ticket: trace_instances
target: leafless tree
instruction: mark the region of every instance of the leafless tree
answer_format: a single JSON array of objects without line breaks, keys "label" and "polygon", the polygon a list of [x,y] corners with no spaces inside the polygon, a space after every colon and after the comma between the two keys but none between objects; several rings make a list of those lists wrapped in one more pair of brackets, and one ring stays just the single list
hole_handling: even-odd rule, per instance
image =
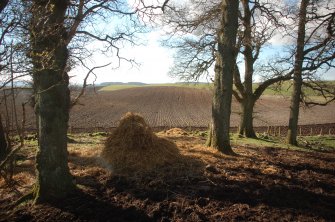
[{"label": "leafless tree", "polygon": [[231,104],[232,99],[233,73],[234,65],[236,62],[236,47],[235,49],[238,26],[238,10],[239,2],[234,0],[223,0],[220,6],[221,8],[220,21],[217,33],[218,49],[216,54],[215,69],[214,92],[212,107],[212,118],[207,143],[207,145],[216,148],[222,152],[228,154],[233,153],[231,148],[229,130],[230,126]]},{"label": "leafless tree", "polygon": [[[69,111],[71,104],[68,85],[69,81],[69,61],[76,61],[81,64],[93,52],[86,46],[93,41],[99,41],[102,45],[102,52],[111,54],[118,58],[117,65],[122,60],[133,61],[122,56],[121,50],[124,43],[137,44],[136,33],[143,32],[145,17],[154,12],[162,6],[145,5],[143,1],[138,1],[131,8],[125,1],[105,0],[100,1],[92,0],[58,0],[42,1],[32,0],[28,6],[30,14],[30,24],[29,28],[30,44],[29,56],[33,65],[32,73],[33,77],[36,103],[35,110],[39,124],[39,150],[36,157],[37,175],[37,181],[33,193],[36,202],[52,201],[56,199],[61,199],[71,193],[75,188],[67,163],[67,127],[69,116]],[[98,25],[101,21],[110,22],[108,27],[104,27],[102,24]]]},{"label": "leafless tree", "polygon": [[[234,75],[234,83],[236,88],[233,92],[236,99],[241,104],[241,117],[239,129],[239,134],[255,138],[256,136],[253,126],[253,113],[255,104],[267,87],[276,82],[286,80],[290,78],[290,74],[282,75],[271,75],[267,76],[268,79],[262,82],[254,90],[253,84],[255,80],[255,76],[257,73],[255,66],[259,59],[262,50],[273,36],[277,28],[281,26],[278,17],[284,15],[279,11],[278,7],[273,4],[268,2],[241,0],[242,6],[240,15],[241,25],[239,43],[240,53],[243,57],[244,69],[244,74],[243,76],[241,74],[237,65],[236,64]],[[242,82],[241,80],[244,75],[244,81]]]},{"label": "leafless tree", "polygon": [[[256,137],[253,127],[253,112],[255,104],[267,88],[274,84],[279,84],[292,78],[294,72],[292,59],[295,51],[291,50],[291,54],[282,58],[269,61],[259,59],[262,55],[262,51],[273,37],[278,34],[277,29],[289,36],[294,36],[296,26],[292,26],[288,21],[297,21],[294,7],[271,1],[250,1],[242,0],[239,15],[239,26],[237,46],[240,50],[236,55],[238,63],[244,63],[244,72],[240,72],[240,65],[235,65],[234,76],[235,89],[233,91],[234,96],[241,106],[240,134],[249,137]],[[215,36],[216,25],[218,21],[220,10],[218,6],[218,1],[200,1],[192,1],[191,6],[176,3],[170,7],[163,21],[168,27],[170,37],[165,41],[166,45],[176,49],[175,64],[170,73],[174,77],[186,80],[197,80],[202,76],[212,76],[211,70],[213,66],[217,49],[217,40]],[[334,28],[328,22],[332,17],[332,8],[330,0],[325,6],[325,0],[323,4],[318,3],[318,10],[314,6],[314,14],[318,11],[325,11],[324,16],[315,16],[309,23],[310,33],[314,35],[308,42],[311,47],[305,51],[306,57],[303,66],[304,78],[311,80],[302,82],[304,86],[310,86],[316,75],[311,75],[319,69],[332,67],[331,62],[333,55],[333,39],[320,33],[327,33]],[[323,89],[318,88],[319,94],[328,96],[324,104],[329,103],[332,99],[330,88],[314,80],[312,85],[314,90],[319,86],[323,85]],[[255,87],[254,81],[257,74],[263,78]],[[315,101],[303,101],[307,104],[314,105]],[[312,31],[313,26],[319,30]]]},{"label": "leafless tree", "polygon": [[[297,135],[300,103],[303,102],[307,105],[325,105],[335,100],[335,91],[332,85],[330,86],[320,81],[314,81],[315,77],[317,71],[324,69],[334,68],[335,50],[335,4],[329,1],[301,1],[298,17],[299,21],[298,28],[297,37],[293,36],[296,40],[296,43],[292,51],[291,59],[295,53],[293,70],[294,72],[293,89],[291,101],[288,133],[287,138],[288,144],[297,145]],[[314,101],[308,101],[302,90],[303,85],[319,93],[324,98],[324,102]]]},{"label": "leafless tree", "polygon": [[231,153],[231,148],[229,138],[230,115],[231,109],[232,72],[236,58],[236,36],[238,25],[238,1],[209,1],[198,0],[186,5],[183,5],[177,2],[168,4],[169,7],[165,10],[166,14],[162,19],[163,24],[167,24],[170,30],[171,40],[167,43],[171,46],[178,49],[178,52],[175,67],[172,71],[175,76],[181,77],[187,79],[197,79],[200,75],[207,74],[210,67],[215,63],[215,69],[214,92],[212,108],[212,120],[207,145],[214,147],[225,153]]},{"label": "leafless tree", "polygon": [[[240,134],[243,134],[248,137],[256,137],[253,127],[253,112],[255,104],[267,87],[277,82],[286,80],[291,78],[292,73],[277,73],[272,75],[268,75],[264,81],[260,83],[256,89],[253,88],[256,72],[255,66],[259,59],[262,49],[268,44],[270,39],[274,36],[276,28],[281,26],[278,17],[283,15],[278,6],[268,1],[252,1],[242,0],[239,10],[239,25],[238,38],[236,46],[238,50],[236,54],[237,61],[241,60],[244,64],[244,73],[241,73],[238,65],[235,66],[234,73],[234,79],[235,89],[232,91],[234,96],[241,106]],[[217,49],[217,40],[215,35],[216,25],[218,21],[220,10],[218,6],[218,1],[197,1],[192,4],[193,8],[191,13],[187,13],[187,8],[179,6],[171,7],[170,11],[165,18],[164,23],[172,28],[169,34],[173,36],[167,41],[167,46],[177,49],[175,64],[170,73],[172,76],[188,80],[197,80],[204,75],[211,76],[210,70],[213,66]]]},{"label": "leafless tree", "polygon": [[0,89],[3,88],[13,81],[11,79],[17,80],[29,74],[28,71],[30,69],[29,62],[27,62],[25,54],[27,46],[25,43],[25,39],[21,38],[22,31],[24,33],[23,8],[21,2],[18,0],[14,0],[10,1],[1,1],[8,4],[1,10],[0,15]]},{"label": "leafless tree", "polygon": [[[19,149],[16,148],[23,146],[23,128],[19,123],[17,116],[16,97],[15,98],[16,92],[14,85],[14,80],[26,75],[23,69],[19,69],[20,64],[24,64],[24,60],[21,56],[23,51],[20,45],[21,43],[16,35],[21,27],[21,15],[22,15],[19,1],[12,0],[14,1],[1,1],[0,6],[0,88],[1,92],[0,96],[1,112],[0,135],[0,174],[8,181],[11,177],[12,173],[12,164],[13,154]],[[20,145],[17,147],[12,145],[9,133],[10,129],[17,131],[20,138]],[[10,152],[14,150],[15,152]]]}]

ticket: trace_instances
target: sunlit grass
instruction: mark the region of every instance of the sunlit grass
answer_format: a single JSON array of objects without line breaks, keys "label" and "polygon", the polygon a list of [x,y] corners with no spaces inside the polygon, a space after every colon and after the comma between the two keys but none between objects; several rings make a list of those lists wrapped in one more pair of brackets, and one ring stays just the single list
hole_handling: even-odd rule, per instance
[{"label": "sunlit grass", "polygon": [[266,134],[259,134],[257,139],[241,137],[236,134],[231,134],[231,142],[233,146],[240,146],[263,147],[282,148],[295,150],[308,151],[318,151],[322,152],[325,151],[335,151],[335,136],[326,135],[314,136],[302,136],[298,137],[298,146],[294,146],[286,143],[286,137],[271,136]]},{"label": "sunlit grass", "polygon": [[[275,84],[269,87],[265,90],[264,95],[276,95],[291,96],[293,89],[293,85],[292,87],[293,82],[291,81],[288,81],[284,82],[280,85]],[[302,86],[302,90],[306,96],[310,97],[311,99],[315,99],[320,100],[321,95],[322,96],[319,92],[315,91],[310,88]],[[335,81],[322,81],[324,82],[319,82],[321,85],[324,84],[328,85],[328,87],[334,87],[335,89]],[[258,83],[254,83],[253,86],[254,90],[255,89],[257,88],[259,84]]]}]

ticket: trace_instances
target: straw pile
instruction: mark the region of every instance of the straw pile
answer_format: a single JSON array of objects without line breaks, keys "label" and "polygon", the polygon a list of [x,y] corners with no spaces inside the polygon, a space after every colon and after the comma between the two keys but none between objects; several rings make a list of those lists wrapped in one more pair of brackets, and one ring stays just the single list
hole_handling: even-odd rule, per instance
[{"label": "straw pile", "polygon": [[179,151],[176,145],[172,142],[163,138],[157,137],[146,123],[141,115],[128,112],[122,117],[118,126],[114,132],[108,137],[101,155],[103,159],[109,163],[113,171],[117,173],[133,173],[144,172],[166,164],[171,164],[179,158]]},{"label": "straw pile", "polygon": [[170,129],[165,131],[165,134],[169,135],[178,136],[184,136],[188,135],[188,133],[182,129],[178,128],[172,128]]}]

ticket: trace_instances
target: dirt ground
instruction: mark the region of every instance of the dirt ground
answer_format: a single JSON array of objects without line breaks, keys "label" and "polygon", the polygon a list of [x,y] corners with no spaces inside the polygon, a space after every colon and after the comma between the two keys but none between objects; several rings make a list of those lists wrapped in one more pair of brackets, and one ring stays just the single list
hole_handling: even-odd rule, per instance
[{"label": "dirt ground", "polygon": [[69,164],[71,171],[78,186],[78,191],[69,198],[52,204],[32,206],[30,202],[15,207],[11,206],[21,195],[32,188],[34,177],[34,144],[24,150],[14,177],[16,183],[14,187],[6,187],[0,179],[0,221],[335,221],[335,151],[313,152],[247,145],[235,144],[233,148],[237,156],[226,156],[212,149],[204,147],[205,136],[197,135],[180,130],[159,132],[158,134],[176,142],[180,151],[180,160],[174,164],[155,169],[149,172],[128,176],[115,174],[109,170],[99,157],[105,139],[104,135],[73,135],[76,142],[69,144]]},{"label": "dirt ground", "polygon": [[[208,127],[211,115],[211,90],[179,87],[161,87],[141,87],[105,92],[89,92],[80,100],[80,104],[74,107],[70,113],[70,130],[84,132],[96,129],[101,130],[105,130],[116,126],[120,118],[128,111],[139,113],[145,118],[151,127],[164,127],[168,128],[177,127],[183,128],[192,127]],[[262,96],[256,105],[254,117],[254,124],[256,127],[265,126],[287,126],[289,114],[289,98],[279,96]],[[299,121],[299,125],[324,124],[335,123],[335,103],[332,103],[327,106],[317,106],[309,109],[301,108]],[[231,122],[231,126],[236,127],[239,125],[239,105],[233,100]],[[26,126],[27,129],[35,128],[35,118],[31,107],[26,106],[27,111]],[[20,116],[21,111],[17,112]],[[26,95],[20,97],[28,97]],[[335,134],[335,127],[333,131]]]}]

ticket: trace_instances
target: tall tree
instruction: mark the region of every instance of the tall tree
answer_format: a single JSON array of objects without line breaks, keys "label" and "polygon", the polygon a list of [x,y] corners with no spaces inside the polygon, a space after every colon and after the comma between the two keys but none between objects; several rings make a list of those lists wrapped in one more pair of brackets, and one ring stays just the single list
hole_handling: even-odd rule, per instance
[{"label": "tall tree", "polygon": [[33,65],[33,77],[36,93],[35,97],[36,103],[35,108],[39,123],[39,150],[36,157],[37,179],[35,190],[35,202],[41,202],[60,199],[65,197],[75,189],[75,185],[72,177],[69,171],[67,160],[67,132],[69,113],[70,96],[68,86],[69,82],[69,78],[66,70],[66,66],[69,54],[65,41],[68,34],[64,25],[66,11],[70,2],[67,0],[56,0],[44,1],[34,0],[31,4],[31,9],[30,42],[31,48],[30,55]]},{"label": "tall tree", "polygon": [[[239,21],[238,40],[236,46],[238,52],[235,56],[242,59],[244,64],[244,72],[240,72],[238,64],[235,65],[234,74],[234,79],[235,89],[233,89],[233,95],[240,104],[241,110],[240,129],[239,133],[249,137],[256,137],[253,126],[253,115],[254,107],[257,101],[266,89],[271,85],[277,82],[286,80],[291,78],[291,73],[283,75],[267,75],[265,79],[254,89],[255,76],[257,73],[255,67],[256,62],[263,63],[259,59],[262,50],[273,36],[280,23],[277,18],[281,13],[277,7],[271,2],[242,0],[239,12]],[[174,28],[172,32],[175,35],[182,33],[177,40],[169,41],[169,46],[177,48],[176,61],[176,65],[171,69],[171,74],[176,77],[183,78],[187,80],[195,80],[204,75],[210,75],[209,71],[214,62],[217,49],[217,40],[214,34],[216,28],[217,20],[221,12],[217,1],[200,1],[195,2],[194,14],[187,14],[183,8],[179,9],[178,7],[172,8],[166,19],[166,23]]]},{"label": "tall tree", "polygon": [[[0,163],[3,160],[8,153],[8,149],[7,142],[5,135],[5,131],[2,123],[1,114],[0,115]],[[8,0],[5,0],[0,2],[0,14],[2,13],[3,9],[7,6],[8,2]],[[4,35],[2,31],[1,33],[1,40],[3,35]],[[0,65],[0,67],[0,72],[2,69]],[[0,46],[1,44],[2,40],[1,42],[0,40]],[[1,56],[0,58],[1,60]]]},{"label": "tall tree", "polygon": [[0,162],[1,164],[2,160],[4,160],[6,156],[9,152],[7,140],[6,141],[5,129],[4,129],[1,117],[1,113],[0,115]]},{"label": "tall tree", "polygon": [[[282,75],[267,75],[265,80],[262,82],[255,88],[254,83],[257,72],[255,68],[256,61],[262,63],[259,59],[261,51],[273,36],[276,30],[276,28],[281,26],[278,17],[281,13],[276,5],[266,2],[242,0],[242,4],[240,16],[240,20],[241,20],[238,45],[242,56],[243,56],[244,70],[244,75],[239,70],[239,68],[236,64],[234,74],[234,82],[235,88],[233,92],[235,98],[240,103],[241,111],[241,115],[239,127],[239,134],[251,138],[256,138],[256,136],[253,125],[254,117],[254,108],[257,101],[266,89],[271,85],[277,82],[290,79],[290,74]],[[244,77],[244,82],[240,80]]]},{"label": "tall tree", "polygon": [[[305,102],[305,104],[320,105],[325,105],[334,100],[335,100],[335,93],[332,85],[330,89],[321,82],[313,82],[314,73],[323,68],[328,69],[332,67],[334,68],[335,50],[334,46],[335,40],[335,31],[334,27],[335,15],[335,4],[328,1],[316,1],[302,0],[300,4],[298,29],[296,43],[294,62],[293,72],[294,70],[293,89],[290,108],[289,126],[288,127],[287,142],[293,145],[297,145],[297,137],[299,113],[299,107],[301,102]],[[316,91],[320,92],[325,99],[324,103],[310,101],[306,101],[306,98],[302,90],[302,85],[311,88]]]},{"label": "tall tree", "polygon": [[229,133],[232,95],[233,75],[233,71],[236,58],[236,48],[235,48],[238,25],[238,13],[239,1],[233,0],[222,0],[221,7],[220,26],[217,32],[218,48],[216,55],[215,66],[214,92],[212,106],[212,117],[207,145],[216,148],[222,152],[228,154],[232,152]]},{"label": "tall tree", "polygon": [[241,101],[241,105],[242,113],[241,115],[240,134],[242,134],[245,132],[247,137],[256,137],[253,127],[252,122],[253,124],[253,113],[252,111],[254,106],[253,91],[253,77],[254,69],[253,65],[255,60],[253,55],[252,32],[252,27],[251,20],[252,16],[248,0],[241,0],[242,3],[244,14],[242,18],[242,22],[244,27],[244,33],[243,31],[244,39],[243,37],[244,47],[244,52],[243,52],[245,59],[245,77],[243,95],[245,95]]},{"label": "tall tree", "polygon": [[[0,1],[0,88],[1,92],[0,97],[0,106],[2,107],[0,116],[2,117],[0,129],[0,159],[3,160],[2,166],[8,165],[5,163],[11,158],[7,158],[13,147],[12,147],[8,133],[9,131],[20,129],[17,127],[12,127],[17,124],[11,124],[9,120],[16,120],[16,111],[10,112],[8,108],[9,105],[8,100],[9,96],[13,99],[11,103],[14,108],[15,101],[14,81],[18,78],[27,75],[26,70],[26,63],[24,58],[19,58],[22,53],[22,45],[17,36],[18,30],[22,28],[21,25],[22,9],[20,0],[15,0],[7,1]],[[10,82],[12,90],[5,89]],[[20,131],[16,133],[20,135]]]},{"label": "tall tree", "polygon": [[297,145],[297,131],[299,112],[300,99],[301,95],[302,79],[302,70],[304,53],[305,37],[305,29],[307,9],[308,4],[309,0],[302,0],[300,5],[299,18],[298,28],[297,45],[295,59],[294,67],[293,88],[292,99],[291,97],[290,114],[288,132],[287,138],[289,143],[293,145]]},{"label": "tall tree", "polygon": [[[289,24],[290,18],[295,15],[294,7],[285,5],[288,1],[279,2],[263,1],[252,1],[242,0],[240,9],[237,48],[239,48],[238,63],[244,62],[244,72],[239,70],[240,66],[236,65],[234,71],[234,84],[233,95],[240,104],[241,110],[240,129],[239,133],[247,137],[256,137],[253,126],[255,105],[266,89],[275,84],[292,79],[294,70],[292,61],[293,53],[286,57],[287,53],[278,52],[286,58],[280,58],[270,62],[262,59],[262,51],[274,36],[284,32],[288,36],[294,36],[296,29]],[[171,37],[164,43],[168,46],[177,49],[175,56],[175,64],[170,73],[173,77],[188,80],[197,80],[203,76],[211,76],[210,70],[214,63],[217,50],[217,41],[215,32],[220,12],[219,1],[194,0],[191,5],[171,5],[164,19],[165,24],[169,25]],[[331,62],[334,56],[334,37],[333,33],[334,25],[334,3],[326,0],[313,1],[315,5],[310,11],[310,16],[308,20],[309,34],[307,38],[308,46],[304,51],[304,60],[303,67],[304,77],[311,79],[315,75],[310,75],[320,69],[326,69],[333,66]],[[316,82],[312,84],[310,79],[309,82],[304,81],[303,85],[311,87],[323,96],[332,90],[316,86],[325,85]],[[254,86],[255,76],[261,77],[261,82]],[[333,97],[329,96],[324,105],[330,102]],[[295,17],[292,23],[296,24],[297,19]],[[288,41],[284,44],[288,44],[292,41]],[[309,102],[310,105],[316,102]]]},{"label": "tall tree", "polygon": [[[121,0],[109,1],[81,0],[77,1],[63,0],[32,0],[28,5],[30,9],[30,25],[29,30],[30,42],[30,49],[29,56],[33,65],[32,69],[35,95],[35,111],[38,118],[39,132],[39,149],[36,157],[37,179],[35,190],[35,201],[39,202],[56,200],[65,197],[75,189],[73,181],[67,162],[67,131],[70,105],[69,82],[68,70],[70,69],[69,64],[75,60],[86,67],[83,57],[92,54],[84,45],[93,40],[102,42],[106,47],[100,51],[115,53],[119,61],[123,59],[130,61],[120,55],[120,47],[126,42],[134,43],[135,34],[142,31],[144,25],[139,22],[144,16],[151,15],[160,6],[144,5],[143,1],[139,0],[136,8],[130,8],[126,2]],[[92,30],[91,25],[114,19],[117,21],[106,34],[104,27],[97,26]],[[118,22],[125,21],[119,27]],[[89,73],[94,71],[90,69]]]}]

